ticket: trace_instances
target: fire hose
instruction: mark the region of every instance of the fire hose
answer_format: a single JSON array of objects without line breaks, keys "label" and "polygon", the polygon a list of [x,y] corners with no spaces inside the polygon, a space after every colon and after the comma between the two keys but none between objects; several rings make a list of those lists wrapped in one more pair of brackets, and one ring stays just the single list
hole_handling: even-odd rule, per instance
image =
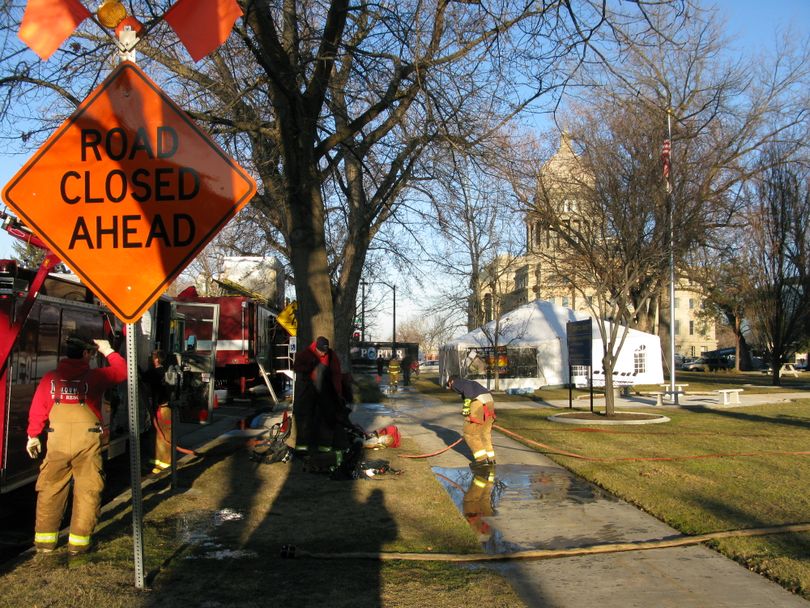
[{"label": "fire hose", "polygon": [[432,453],[413,455],[414,454],[405,455],[401,455],[402,458],[418,459],[431,457],[439,455],[451,449],[460,443],[464,439],[459,437],[459,439],[442,449]]},{"label": "fire hose", "polygon": [[297,549],[294,545],[282,545],[281,558],[309,557],[315,559],[358,559],[380,561],[396,561],[475,562],[522,560],[528,559],[539,560],[622,552],[680,547],[728,538],[749,537],[789,533],[810,532],[810,522],[760,528],[752,528],[718,532],[692,536],[683,535],[670,538],[650,541],[638,541],[622,543],[611,543],[563,549],[528,550],[497,554],[472,553],[468,554],[381,552],[355,552],[327,553],[311,552]]}]

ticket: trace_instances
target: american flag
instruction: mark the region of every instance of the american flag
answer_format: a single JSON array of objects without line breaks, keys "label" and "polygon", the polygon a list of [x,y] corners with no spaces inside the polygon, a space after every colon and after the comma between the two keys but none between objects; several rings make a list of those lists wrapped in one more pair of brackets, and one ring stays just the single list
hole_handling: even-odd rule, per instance
[{"label": "american flag", "polygon": [[661,158],[663,170],[663,174],[666,184],[667,192],[669,192],[671,188],[669,181],[671,166],[670,151],[671,153],[671,142],[669,139],[665,139],[662,146]]}]

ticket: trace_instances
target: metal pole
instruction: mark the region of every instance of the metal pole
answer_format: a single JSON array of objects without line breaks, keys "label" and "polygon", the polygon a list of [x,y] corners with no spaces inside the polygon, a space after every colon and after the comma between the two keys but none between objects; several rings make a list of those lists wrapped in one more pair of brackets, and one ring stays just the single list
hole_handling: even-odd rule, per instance
[{"label": "metal pole", "polygon": [[393,326],[392,337],[393,349],[394,355],[396,352],[396,286],[392,284],[393,294]]},{"label": "metal pole", "polygon": [[365,329],[365,291],[366,281],[361,279],[361,342],[366,342]]},{"label": "metal pole", "polygon": [[[140,428],[138,390],[139,371],[137,365],[137,349],[135,324],[130,323],[126,325],[126,348],[128,376],[128,411],[132,509],[135,580],[135,588],[143,590],[145,587],[143,521],[143,510],[141,480]],[[136,55],[134,48],[138,39],[131,27],[126,26],[118,35],[120,61],[136,62]]]},{"label": "metal pole", "polygon": [[[671,384],[670,388],[674,403],[678,405],[678,395],[676,391],[675,348],[675,273],[674,250],[674,221],[672,189],[667,181],[667,194],[669,210],[670,263],[670,368]],[[668,180],[672,177],[671,148],[671,121],[672,109],[668,108],[667,112],[668,138],[670,142],[670,157],[669,159],[670,173]]]},{"label": "metal pole", "polygon": [[128,376],[128,411],[131,484],[135,578],[135,585],[137,589],[144,589],[145,583],[144,563],[143,510],[141,486],[140,422],[139,418],[138,381],[136,328],[135,324],[126,324],[126,348]]}]

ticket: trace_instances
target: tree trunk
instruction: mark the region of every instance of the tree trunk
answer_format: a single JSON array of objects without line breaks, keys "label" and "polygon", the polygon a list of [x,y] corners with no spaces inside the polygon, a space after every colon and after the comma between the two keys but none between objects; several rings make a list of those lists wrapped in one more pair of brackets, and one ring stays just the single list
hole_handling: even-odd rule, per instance
[{"label": "tree trunk", "polygon": [[602,361],[604,374],[605,376],[605,415],[609,417],[615,415],[615,397],[613,389],[613,379],[614,361],[612,356],[604,355]]},{"label": "tree trunk", "polygon": [[333,298],[325,242],[324,211],[319,188],[319,179],[315,176],[300,179],[298,188],[293,187],[288,190],[287,197],[288,216],[290,220],[290,243],[291,261],[298,305],[298,339],[300,348],[307,345],[316,337],[322,335],[331,340],[335,340],[334,329]]}]

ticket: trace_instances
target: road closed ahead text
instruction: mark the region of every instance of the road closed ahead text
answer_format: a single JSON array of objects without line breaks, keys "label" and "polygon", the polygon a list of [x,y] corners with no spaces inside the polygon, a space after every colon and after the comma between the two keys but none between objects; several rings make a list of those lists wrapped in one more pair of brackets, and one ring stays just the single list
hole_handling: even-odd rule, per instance
[{"label": "road closed ahead text", "polygon": [[[81,130],[79,157],[85,167],[71,168],[62,175],[59,188],[62,204],[83,206],[75,220],[68,245],[69,249],[139,248],[157,245],[164,247],[184,247],[195,241],[196,229],[193,216],[183,210],[183,206],[195,204],[201,189],[200,175],[194,168],[171,164],[180,144],[178,132],[170,126],[159,126],[151,130],[142,127],[131,133],[118,127],[107,130],[85,128]],[[114,205],[130,199],[141,204],[142,214],[125,213],[120,215],[107,209],[101,210],[98,205]],[[116,167],[99,171],[99,167]]]}]

